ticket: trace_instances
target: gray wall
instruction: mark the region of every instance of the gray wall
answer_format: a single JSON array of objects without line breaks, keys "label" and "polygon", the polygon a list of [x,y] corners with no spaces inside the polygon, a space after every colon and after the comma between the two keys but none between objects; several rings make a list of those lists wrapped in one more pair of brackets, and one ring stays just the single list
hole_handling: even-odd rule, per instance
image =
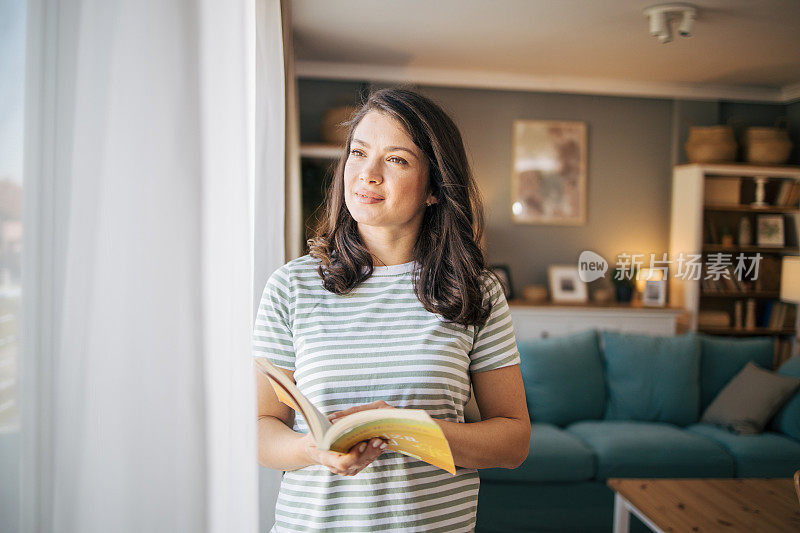
[{"label": "gray wall", "polygon": [[[417,90],[434,99],[448,111],[461,130],[474,171],[484,198],[487,215],[487,256],[490,263],[510,265],[513,285],[518,289],[530,283],[546,283],[548,264],[575,264],[581,250],[594,250],[613,264],[618,253],[665,253],[668,246],[672,164],[686,162],[684,147],[689,125],[710,125],[726,122],[728,117],[742,117],[751,125],[771,125],[776,117],[786,113],[787,106],[771,105],[729,104],[713,101],[679,101],[657,99],[418,86]],[[517,119],[568,120],[585,121],[588,125],[587,223],[580,227],[519,225],[511,221],[510,203],[512,122]],[[365,84],[323,80],[299,80],[300,123],[302,142],[319,142],[318,123],[323,109],[345,103],[355,103]],[[800,112],[794,103],[795,116]]]}]

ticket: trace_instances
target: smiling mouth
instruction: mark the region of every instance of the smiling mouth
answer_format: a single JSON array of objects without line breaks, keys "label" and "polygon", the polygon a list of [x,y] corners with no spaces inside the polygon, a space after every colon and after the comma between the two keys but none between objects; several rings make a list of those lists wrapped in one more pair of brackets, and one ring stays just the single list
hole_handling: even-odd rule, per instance
[{"label": "smiling mouth", "polygon": [[374,196],[365,195],[360,193],[355,193],[355,195],[361,199],[373,201],[379,201],[384,199],[385,198]]}]

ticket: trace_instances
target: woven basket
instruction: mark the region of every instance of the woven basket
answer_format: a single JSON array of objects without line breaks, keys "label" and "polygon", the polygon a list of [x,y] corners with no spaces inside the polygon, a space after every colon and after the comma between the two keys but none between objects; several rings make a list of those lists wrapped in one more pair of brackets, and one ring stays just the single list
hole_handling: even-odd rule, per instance
[{"label": "woven basket", "polygon": [[528,285],[523,288],[522,293],[525,300],[531,303],[542,303],[547,301],[547,297],[548,293],[547,286],[543,285]]},{"label": "woven basket", "polygon": [[701,127],[694,126],[690,128],[689,137],[685,145],[686,152],[689,162],[694,163],[733,162],[736,157],[737,146],[732,126],[720,125],[719,126]]},{"label": "woven basket", "polygon": [[329,109],[325,111],[322,117],[320,125],[320,131],[322,139],[327,143],[339,145],[343,145],[347,142],[348,128],[343,123],[347,122],[354,114],[358,110],[354,107],[350,106],[344,106]]},{"label": "woven basket", "polygon": [[746,129],[745,138],[745,157],[747,162],[759,164],[768,164],[777,165],[786,163],[789,158],[793,145],[789,137],[787,129],[775,127],[751,127]]}]

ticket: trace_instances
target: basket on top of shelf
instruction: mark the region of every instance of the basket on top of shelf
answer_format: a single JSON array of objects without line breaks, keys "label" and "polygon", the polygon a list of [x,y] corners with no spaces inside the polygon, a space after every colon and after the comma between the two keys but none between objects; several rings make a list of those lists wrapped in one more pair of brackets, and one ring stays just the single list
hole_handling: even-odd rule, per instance
[{"label": "basket on top of shelf", "polygon": [[[779,118],[776,122],[776,127],[750,127],[745,130],[745,158],[750,163],[774,165],[785,164],[789,159],[793,144],[789,137],[788,128],[788,121],[784,118]],[[786,127],[779,127],[783,123]]]},{"label": "basket on top of shelf", "polygon": [[323,114],[320,125],[320,133],[323,140],[327,143],[334,145],[343,145],[347,143],[348,129],[345,124],[351,119],[358,109],[353,106],[341,106],[328,109]]},{"label": "basket on top of shelf", "polygon": [[732,126],[726,125],[719,125],[705,127],[691,126],[685,147],[689,163],[710,163],[735,162],[737,146]]}]

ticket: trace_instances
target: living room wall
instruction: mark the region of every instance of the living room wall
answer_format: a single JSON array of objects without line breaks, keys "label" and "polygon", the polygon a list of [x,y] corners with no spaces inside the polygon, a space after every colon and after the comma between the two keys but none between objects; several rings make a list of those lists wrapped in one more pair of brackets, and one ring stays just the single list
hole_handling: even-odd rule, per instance
[{"label": "living room wall", "polygon": [[[485,202],[487,227],[487,256],[490,263],[509,265],[515,289],[534,283],[546,283],[548,266],[552,264],[575,264],[581,251],[594,250],[613,264],[618,253],[664,253],[668,248],[672,164],[686,162],[683,149],[689,124],[708,125],[726,122],[728,117],[743,117],[752,125],[770,125],[791,106],[669,100],[665,99],[417,86],[417,90],[439,102],[451,115],[460,129]],[[588,129],[587,223],[582,226],[519,225],[512,222],[510,207],[512,124],[517,119],[586,121]],[[299,83],[300,129],[302,142],[320,142],[319,123],[323,110],[339,105],[355,103],[365,83],[302,79]]]}]

